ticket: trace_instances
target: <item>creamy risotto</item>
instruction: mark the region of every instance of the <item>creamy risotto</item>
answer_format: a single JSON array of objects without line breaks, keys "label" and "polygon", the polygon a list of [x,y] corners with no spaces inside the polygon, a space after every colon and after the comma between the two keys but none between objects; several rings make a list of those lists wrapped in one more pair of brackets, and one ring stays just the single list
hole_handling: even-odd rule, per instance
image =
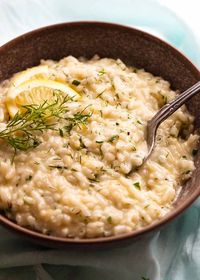
[{"label": "creamy risotto", "polygon": [[[157,144],[153,153],[147,162],[141,167],[142,162],[147,152],[147,146],[145,140],[145,132],[147,123],[163,105],[175,98],[176,92],[172,91],[168,82],[145,71],[126,66],[122,61],[107,58],[99,59],[96,55],[92,60],[79,59],[69,56],[57,62],[51,60],[41,61],[43,73],[29,74],[31,71],[24,72],[18,80],[23,79],[29,80],[29,85],[18,99],[18,104],[24,105],[31,104],[30,100],[36,100],[27,97],[34,81],[35,87],[31,94],[41,95],[40,87],[44,81],[46,101],[40,107],[61,102],[62,110],[59,116],[52,116],[49,127],[45,122],[45,127],[37,130],[32,129],[37,122],[28,125],[30,139],[24,131],[12,131],[11,137],[7,134],[13,125],[12,120],[12,107],[8,100],[6,106],[6,96],[11,89],[19,87],[19,81],[15,84],[12,79],[4,81],[0,86],[0,195],[0,207],[10,219],[14,220],[21,226],[28,227],[46,234],[63,237],[80,238],[90,238],[123,234],[143,227],[162,217],[170,210],[184,181],[188,179],[194,169],[193,156],[196,151],[197,135],[192,134],[193,126],[193,118],[184,106],[176,112],[159,127],[157,134]],[[51,102],[47,99],[52,90],[63,96],[62,86],[57,89],[52,82],[48,88],[47,80],[54,81],[60,85],[67,85],[75,95],[60,101],[60,97]],[[19,116],[25,116],[27,108],[24,108]],[[17,143],[15,136],[24,141]],[[22,123],[18,122],[14,128],[18,128]]]}]

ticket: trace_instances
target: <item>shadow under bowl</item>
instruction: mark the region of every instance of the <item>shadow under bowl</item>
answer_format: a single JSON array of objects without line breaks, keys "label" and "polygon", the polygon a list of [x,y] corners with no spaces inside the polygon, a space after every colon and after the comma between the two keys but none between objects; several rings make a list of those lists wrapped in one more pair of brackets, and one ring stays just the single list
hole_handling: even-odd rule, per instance
[{"label": "shadow under bowl", "polygon": [[[0,81],[7,79],[14,73],[39,64],[41,59],[51,59],[58,60],[66,56],[71,55],[78,57],[83,56],[89,58],[97,54],[101,57],[106,57],[115,59],[119,58],[128,65],[134,66],[138,68],[142,68],[169,81],[173,89],[177,89],[183,91],[195,83],[200,80],[200,72],[186,57],[173,47],[161,40],[149,34],[130,27],[115,24],[99,22],[70,22],[44,27],[25,34],[9,42],[0,48]],[[80,240],[48,236],[22,227],[11,221],[2,214],[0,214],[0,223],[15,232],[21,234],[34,242],[47,246],[64,248],[70,246],[86,246],[89,248],[103,248],[108,245],[121,246],[128,242],[132,242],[134,238],[139,237],[143,238],[143,235],[158,229],[165,224],[173,219],[184,211],[200,194],[200,152],[195,157],[195,161],[196,169],[193,173],[192,178],[186,182],[171,211],[161,219],[146,227],[128,234],[117,236]],[[200,95],[197,95],[187,103],[188,109],[195,118],[195,129],[199,130],[200,122]]]}]

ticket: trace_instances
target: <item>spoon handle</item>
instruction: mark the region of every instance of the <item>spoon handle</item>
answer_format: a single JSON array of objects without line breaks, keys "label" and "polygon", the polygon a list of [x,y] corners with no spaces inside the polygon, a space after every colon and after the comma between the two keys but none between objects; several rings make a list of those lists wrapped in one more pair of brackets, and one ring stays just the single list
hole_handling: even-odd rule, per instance
[{"label": "spoon handle", "polygon": [[187,101],[199,92],[200,92],[200,81],[182,93],[174,100],[170,102],[164,106],[162,108],[151,120],[150,122],[157,126],[171,115]]}]

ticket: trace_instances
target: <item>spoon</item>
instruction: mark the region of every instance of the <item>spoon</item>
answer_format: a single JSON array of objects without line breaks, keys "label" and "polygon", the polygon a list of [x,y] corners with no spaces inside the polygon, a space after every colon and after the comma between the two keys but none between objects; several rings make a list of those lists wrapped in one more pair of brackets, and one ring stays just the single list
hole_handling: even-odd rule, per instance
[{"label": "spoon", "polygon": [[[200,81],[179,95],[178,96],[178,97],[161,108],[151,120],[147,122],[147,144],[148,152],[143,161],[141,165],[143,165],[150,156],[155,146],[156,134],[158,128],[160,124],[170,116],[186,102],[200,91]],[[132,169],[129,174],[133,172],[135,170],[133,169]]]}]

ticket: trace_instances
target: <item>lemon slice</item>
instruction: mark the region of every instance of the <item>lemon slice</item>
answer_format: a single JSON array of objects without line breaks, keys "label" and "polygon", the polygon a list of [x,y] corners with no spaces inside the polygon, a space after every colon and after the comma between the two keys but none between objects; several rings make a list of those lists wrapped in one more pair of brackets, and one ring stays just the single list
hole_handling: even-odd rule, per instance
[{"label": "lemon slice", "polygon": [[26,81],[21,83],[24,77],[18,77],[18,82],[20,82],[19,86],[12,86],[8,91],[6,98],[6,105],[9,113],[12,118],[18,111],[22,111],[22,105],[38,104],[42,104],[46,100],[48,101],[55,97],[55,93],[64,95],[74,99],[75,100],[79,99],[80,95],[76,91],[69,87],[66,83],[45,79],[35,79]]},{"label": "lemon slice", "polygon": [[46,65],[39,65],[41,66],[32,67],[20,72],[20,73],[15,74],[11,80],[11,86],[13,87],[17,87],[26,81],[33,79],[41,78],[45,78],[48,73],[48,66]]}]

